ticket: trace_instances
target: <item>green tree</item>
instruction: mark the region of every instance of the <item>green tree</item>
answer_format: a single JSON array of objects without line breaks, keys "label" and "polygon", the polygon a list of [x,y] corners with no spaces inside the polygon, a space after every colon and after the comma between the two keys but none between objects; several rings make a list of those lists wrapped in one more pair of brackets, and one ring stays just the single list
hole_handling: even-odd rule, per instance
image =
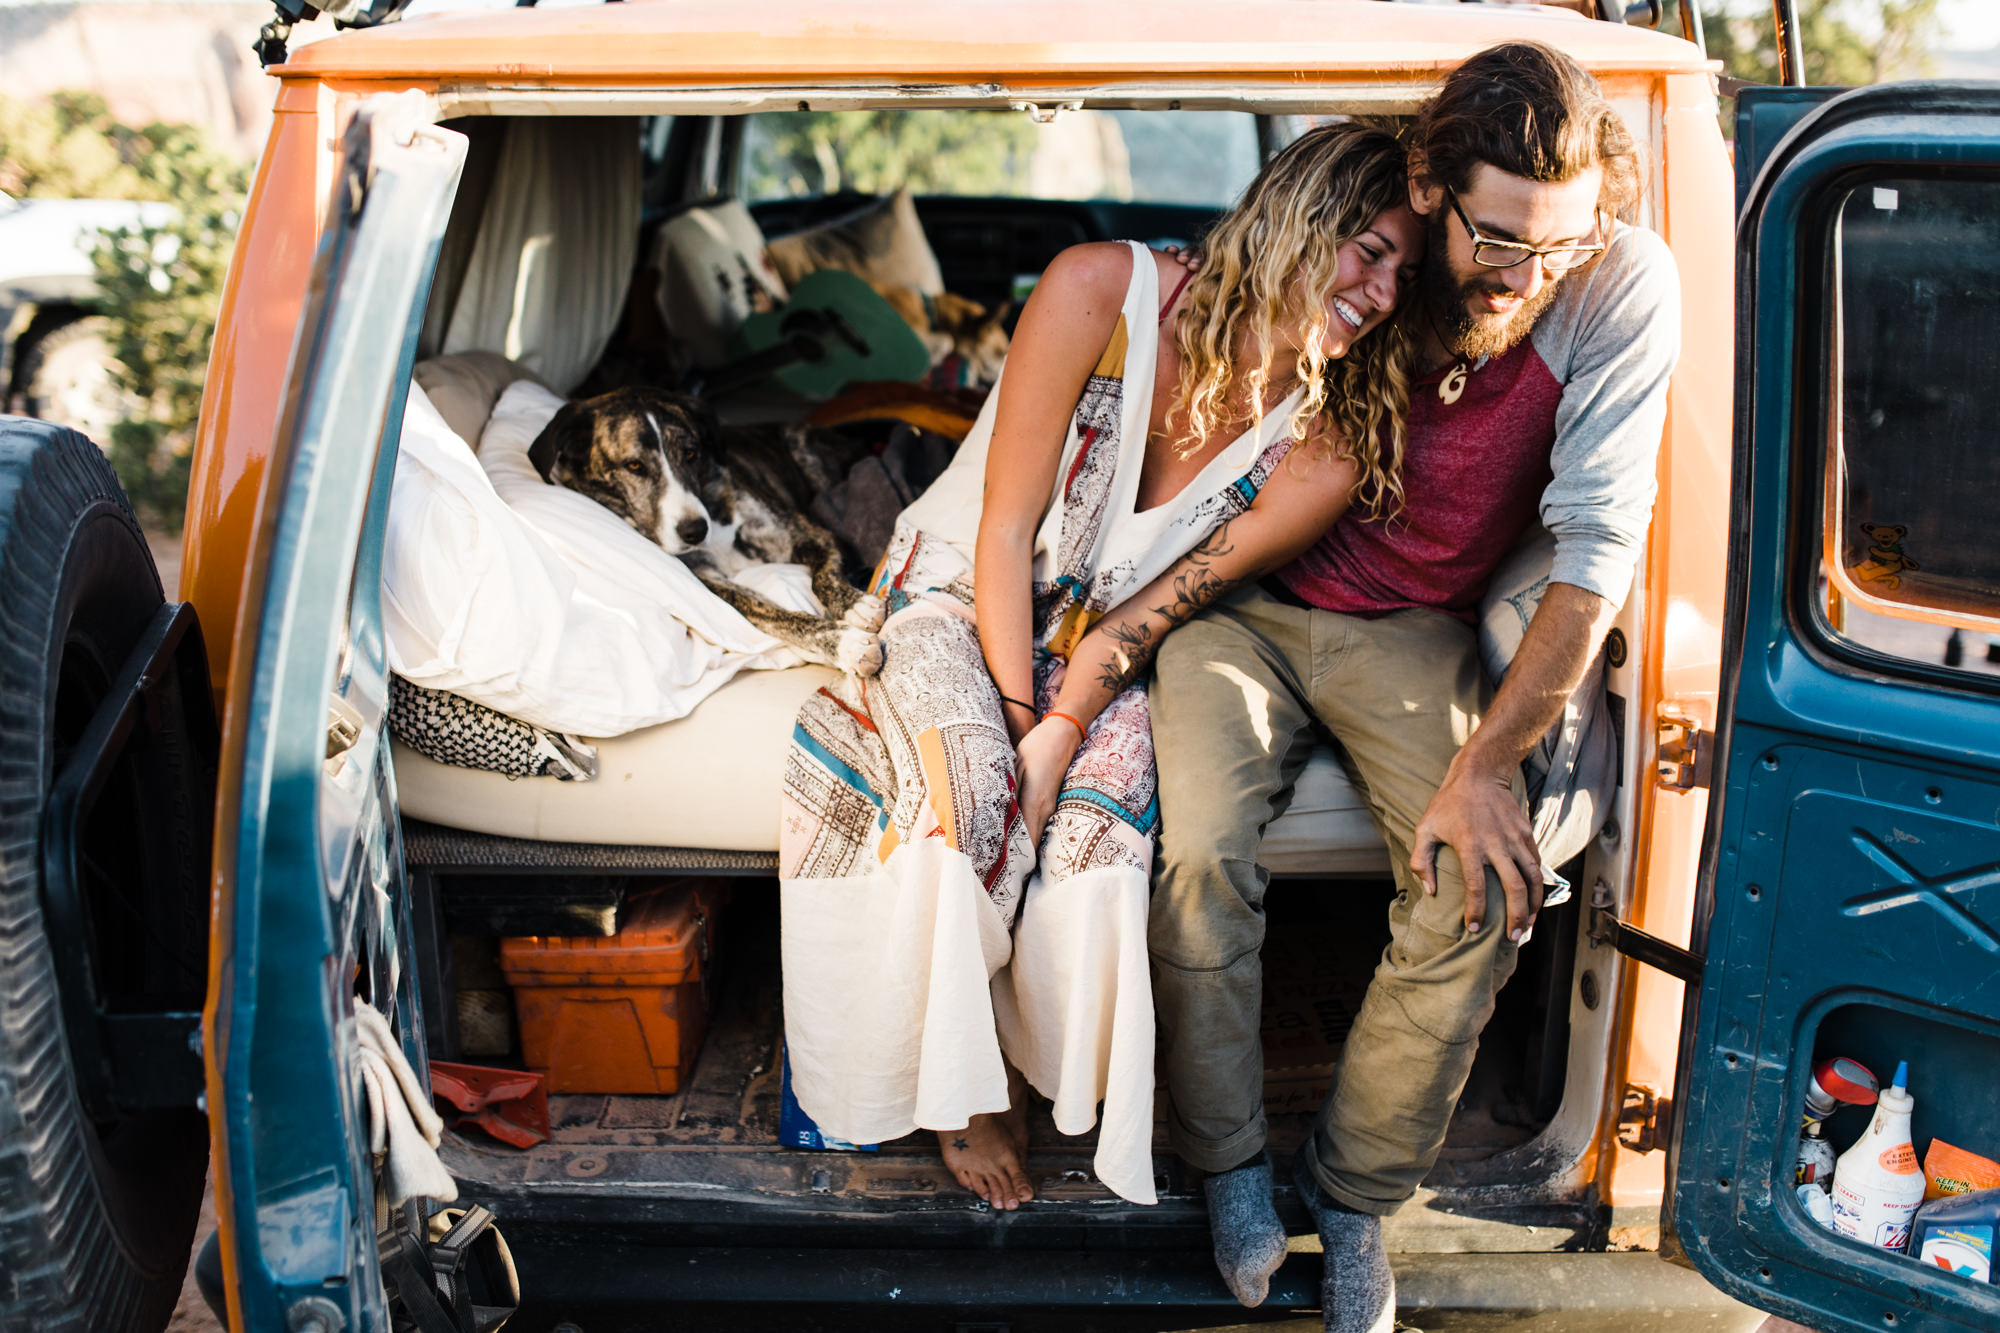
[{"label": "green tree", "polygon": [[103,98],[88,91],[66,91],[32,103],[0,96],[0,189],[15,197],[149,199],[165,198],[133,165],[141,150],[140,133],[114,121]]},{"label": "green tree", "polygon": [[1035,145],[1035,127],[1023,115],[969,110],[866,110],[858,111],[768,113],[757,118],[745,157],[745,194],[751,198],[832,194],[844,189],[880,195],[907,186],[913,193],[1010,194]]},{"label": "green tree", "polygon": [[109,319],[118,386],[144,405],[143,412],[114,425],[106,451],[138,510],[176,532],[182,522],[194,431],[222,287],[248,186],[249,164],[214,147],[200,128],[158,123],[136,132],[143,146],[135,167],[149,188],[175,205],[176,216],[159,224],[105,229],[92,255],[101,308]]},{"label": "green tree", "polygon": [[182,521],[193,434],[221,290],[248,184],[250,164],[215,147],[199,127],[161,122],[137,128],[118,123],[100,95],[70,90],[32,104],[0,96],[0,188],[18,197],[112,198],[172,203],[176,212],[169,220],[101,231],[92,253],[97,309],[107,320],[117,385],[142,407],[138,413],[113,426],[109,440],[100,440],[141,516],[176,531]]},{"label": "green tree", "polygon": [[[1901,78],[1920,77],[1931,70],[1930,50],[1941,29],[1936,0],[1799,0],[1800,36],[1808,84],[1854,86]],[[1726,75],[1752,83],[1776,84],[1779,80],[1775,27],[1769,0],[1701,0],[1708,54],[1724,63]]]}]

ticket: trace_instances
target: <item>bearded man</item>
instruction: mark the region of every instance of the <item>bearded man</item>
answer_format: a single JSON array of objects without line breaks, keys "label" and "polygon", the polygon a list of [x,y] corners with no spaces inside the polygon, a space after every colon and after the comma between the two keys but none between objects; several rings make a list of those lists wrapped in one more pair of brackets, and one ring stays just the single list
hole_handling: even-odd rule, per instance
[{"label": "bearded man", "polygon": [[[1286,1250],[1265,1145],[1259,1024],[1266,873],[1258,864],[1263,828],[1284,811],[1319,729],[1331,732],[1391,851],[1398,893],[1389,911],[1391,941],[1373,975],[1314,1131],[1292,1170],[1322,1233],[1326,1329],[1390,1330],[1395,1292],[1379,1222],[1410,1196],[1436,1160],[1484,1027],[1543,898],[1542,865],[1523,806],[1521,763],[1581,681],[1630,586],[1655,497],[1655,464],[1680,329],[1678,276],[1662,239],[1617,217],[1635,202],[1640,174],[1631,137],[1593,79],[1567,56],[1540,44],[1511,43],[1471,57],[1420,111],[1411,141],[1410,200],[1430,230],[1420,292],[1405,316],[1414,347],[1400,511],[1382,518],[1349,512],[1303,558],[1262,583],[1238,588],[1163,642],[1151,691],[1162,828],[1149,935],[1175,1152],[1204,1172],[1217,1264],[1242,1303],[1259,1304]],[[1473,622],[1491,574],[1538,517],[1556,540],[1548,587],[1498,693],[1483,680]]]}]

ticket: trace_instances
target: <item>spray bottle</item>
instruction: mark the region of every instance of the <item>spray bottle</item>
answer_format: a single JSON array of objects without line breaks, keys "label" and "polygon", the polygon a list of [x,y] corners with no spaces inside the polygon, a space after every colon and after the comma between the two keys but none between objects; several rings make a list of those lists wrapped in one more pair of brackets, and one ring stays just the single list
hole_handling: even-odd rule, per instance
[{"label": "spray bottle", "polygon": [[1915,1104],[1907,1089],[1907,1062],[1900,1062],[1892,1086],[1882,1090],[1870,1128],[1852,1147],[1839,1156],[1833,1180],[1832,1197],[1836,1233],[1900,1253],[1907,1243],[1913,1218],[1922,1201],[1925,1183],[1911,1139],[1911,1115]]},{"label": "spray bottle", "polygon": [[1806,1091],[1804,1118],[1808,1124],[1825,1120],[1843,1105],[1873,1105],[1877,1099],[1880,1082],[1868,1068],[1850,1057],[1833,1057],[1819,1061],[1814,1067]]}]

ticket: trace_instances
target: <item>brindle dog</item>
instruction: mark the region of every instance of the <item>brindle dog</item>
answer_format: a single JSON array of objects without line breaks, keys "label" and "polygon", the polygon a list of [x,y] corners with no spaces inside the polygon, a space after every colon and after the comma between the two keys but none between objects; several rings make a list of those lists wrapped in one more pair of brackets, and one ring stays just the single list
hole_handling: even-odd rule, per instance
[{"label": "brindle dog", "polygon": [[[827,530],[804,515],[813,497],[845,474],[840,455],[855,449],[839,436],[798,425],[723,428],[699,398],[660,389],[634,386],[566,404],[530,446],[529,458],[545,480],[591,497],[690,567],[711,589],[760,629],[795,648],[808,659],[865,677],[879,671],[884,651],[876,633],[883,620],[883,604],[846,581],[838,542]],[[799,563],[810,569],[812,589],[827,613],[816,617],[777,606],[732,578],[754,563]]]}]

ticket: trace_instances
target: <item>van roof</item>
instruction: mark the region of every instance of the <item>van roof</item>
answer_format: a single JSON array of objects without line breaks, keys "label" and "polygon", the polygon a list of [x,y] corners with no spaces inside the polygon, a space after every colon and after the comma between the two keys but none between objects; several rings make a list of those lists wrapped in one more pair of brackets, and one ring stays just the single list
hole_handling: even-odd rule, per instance
[{"label": "van roof", "polygon": [[446,79],[515,84],[550,81],[656,85],[754,81],[759,84],[879,77],[1021,87],[1041,82],[1069,87],[1095,82],[1215,80],[1317,84],[1400,74],[1417,81],[1499,41],[1531,37],[1557,45],[1594,71],[1690,72],[1709,68],[1693,45],[1669,34],[1594,20],[1542,5],[1434,6],[1359,0],[824,0],[635,0],[593,6],[436,14],[348,33],[304,46],[271,72],[291,77]]}]

